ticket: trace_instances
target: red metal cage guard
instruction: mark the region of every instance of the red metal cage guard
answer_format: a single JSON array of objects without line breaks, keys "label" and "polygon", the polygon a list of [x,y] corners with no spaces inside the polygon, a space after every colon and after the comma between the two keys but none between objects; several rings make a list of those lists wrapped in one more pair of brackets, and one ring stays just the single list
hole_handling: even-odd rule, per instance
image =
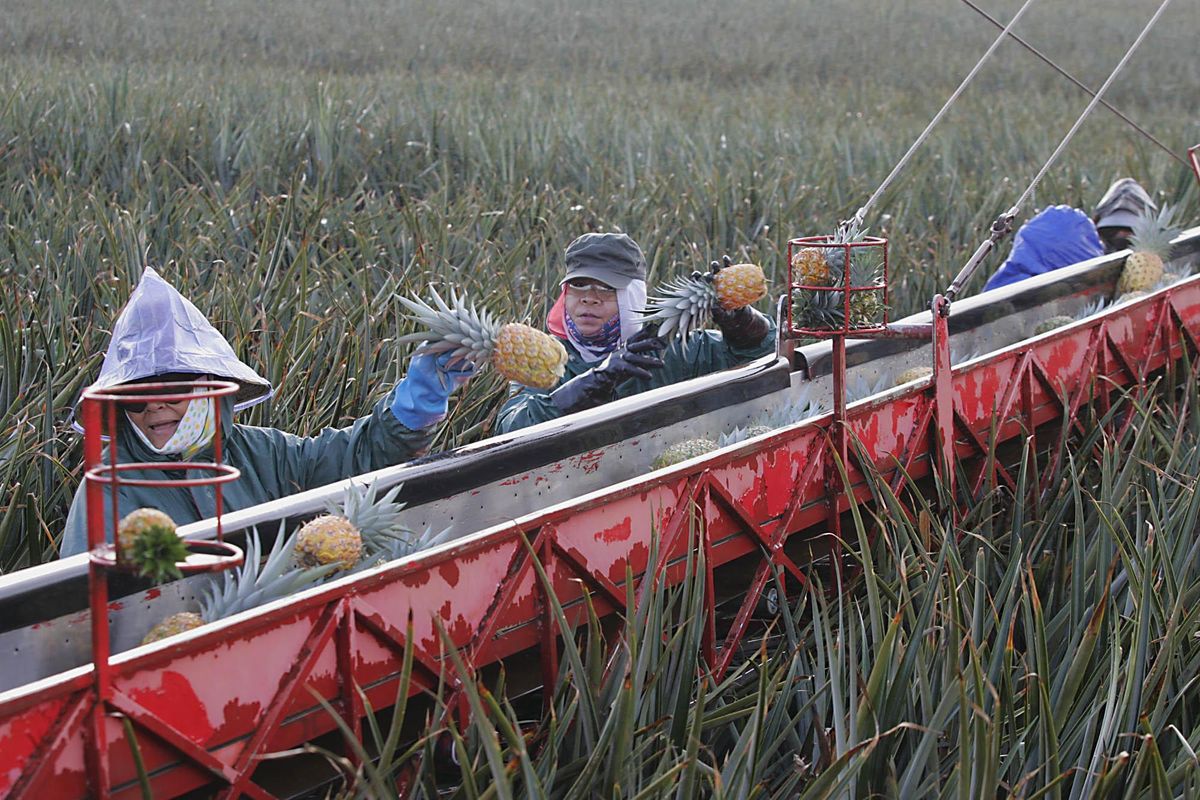
[{"label": "red metal cage guard", "polygon": [[[108,570],[131,571],[121,558],[119,492],[121,483],[133,486],[215,486],[216,539],[212,541],[185,541],[189,556],[175,566],[183,573],[221,571],[243,563],[243,550],[223,540],[221,524],[223,509],[222,484],[238,479],[241,471],[222,463],[221,398],[238,392],[238,385],[229,381],[201,380],[185,383],[167,382],[128,384],[102,389],[90,389],[83,392],[81,413],[84,430],[84,482],[87,504],[87,529],[89,556],[89,600],[91,617],[93,676],[91,697],[81,704],[79,712],[89,718],[85,760],[89,783],[96,797],[106,800],[111,796],[108,746],[105,729],[105,715],[119,715],[164,739],[185,742],[186,738],[113,687],[110,660],[111,652],[108,613]],[[117,407],[137,402],[214,401],[213,463],[179,463],[172,468],[209,473],[206,477],[178,479],[122,477],[123,473],[163,468],[161,464],[143,463],[118,464],[115,437],[110,437],[108,464],[103,464],[103,430],[114,433],[118,430]],[[113,543],[106,542],[104,486],[109,489]],[[211,760],[211,756],[196,754],[196,762],[202,765]]]}]

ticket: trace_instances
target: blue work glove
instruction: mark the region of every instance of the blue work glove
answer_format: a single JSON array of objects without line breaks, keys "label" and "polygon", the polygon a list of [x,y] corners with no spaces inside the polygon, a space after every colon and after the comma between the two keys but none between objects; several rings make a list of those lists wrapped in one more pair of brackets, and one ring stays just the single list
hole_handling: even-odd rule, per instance
[{"label": "blue work glove", "polygon": [[656,336],[653,330],[643,329],[606,357],[598,366],[571,379],[549,394],[554,405],[566,414],[604,404],[612,400],[617,386],[625,381],[636,378],[649,379],[653,376],[650,370],[662,368],[664,364],[660,353],[668,346],[666,342]]},{"label": "blue work glove", "polygon": [[444,419],[448,411],[448,401],[452,392],[465,383],[475,372],[475,366],[461,358],[451,366],[451,354],[447,352],[436,355],[418,351],[410,361],[407,373],[395,389],[391,409],[396,419],[410,430],[419,430],[430,426]]}]

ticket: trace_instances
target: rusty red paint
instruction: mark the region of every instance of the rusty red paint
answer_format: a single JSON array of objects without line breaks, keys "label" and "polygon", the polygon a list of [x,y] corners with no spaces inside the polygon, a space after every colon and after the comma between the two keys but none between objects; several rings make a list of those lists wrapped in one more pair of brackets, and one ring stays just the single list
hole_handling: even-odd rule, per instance
[{"label": "rusty red paint", "polygon": [[599,467],[604,454],[603,450],[598,450],[582,454],[571,460],[574,467],[586,473],[594,473]]},{"label": "rusty red paint", "polygon": [[628,540],[632,533],[632,520],[628,518],[612,526],[602,529],[593,535],[594,540],[608,544],[624,541]]},{"label": "rusty red paint", "polygon": [[[208,743],[212,737],[214,730],[204,706],[188,679],[177,671],[165,670],[159,673],[159,685],[152,688],[135,688],[128,691],[129,696],[149,711],[175,719],[175,728],[198,744]],[[226,678],[236,680],[234,675]]]},{"label": "rusty red paint", "polygon": [[451,588],[456,588],[459,582],[460,574],[458,566],[456,562],[451,560],[442,563],[438,568],[438,574],[446,583]]},{"label": "rusty red paint", "polygon": [[529,479],[530,475],[526,473],[509,478],[499,482],[498,485],[503,486],[516,486]]}]

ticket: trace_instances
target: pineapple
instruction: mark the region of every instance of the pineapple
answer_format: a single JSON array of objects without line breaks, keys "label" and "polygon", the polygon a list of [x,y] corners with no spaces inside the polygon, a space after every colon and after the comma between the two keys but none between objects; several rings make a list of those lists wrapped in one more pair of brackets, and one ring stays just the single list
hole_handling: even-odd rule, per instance
[{"label": "pineapple", "polygon": [[1059,327],[1073,323],[1075,318],[1068,315],[1056,315],[1045,320],[1036,325],[1034,331],[1034,335],[1040,335],[1052,331]]},{"label": "pineapple", "polygon": [[933,372],[932,368],[928,366],[917,366],[903,371],[896,379],[895,385],[899,386],[914,381],[923,380],[929,378]]},{"label": "pineapple", "polygon": [[432,353],[451,352],[455,361],[466,360],[481,368],[490,362],[507,380],[542,390],[553,388],[564,373],[568,357],[567,352],[559,340],[530,326],[519,323],[500,324],[487,310],[481,312],[451,291],[451,304],[447,303],[431,288],[432,306],[418,299],[397,296],[398,300],[412,312],[409,317],[424,329],[399,338],[400,342],[423,342],[425,351]]},{"label": "pineapple", "polygon": [[175,522],[164,512],[151,508],[140,508],[123,517],[118,524],[116,554],[117,562],[158,583],[163,582],[169,578],[181,578],[182,574],[177,564],[187,559],[188,551],[184,542],[177,534]]},{"label": "pineapple", "polygon": [[343,570],[348,570],[357,564],[362,554],[362,539],[360,529],[346,517],[336,514],[326,514],[309,521],[299,530],[294,549],[296,564],[308,567],[336,564]]},{"label": "pineapple", "polygon": [[200,612],[184,611],[170,616],[153,627],[141,643],[146,644],[184,632],[242,611],[294,593],[315,584],[338,568],[335,564],[306,569],[297,569],[291,564],[295,535],[290,538],[283,536],[282,527],[265,562],[261,563],[261,543],[256,529],[247,538],[245,560],[238,569],[227,571],[209,584],[202,598]]},{"label": "pineapple", "polygon": [[658,456],[652,464],[652,469],[661,469],[718,449],[718,444],[711,440],[703,438],[695,438],[683,441],[669,447]]},{"label": "pineapple", "polygon": [[703,328],[707,322],[713,305],[718,305],[729,312],[752,304],[767,295],[767,284],[762,268],[753,264],[733,264],[726,255],[724,268],[718,268],[715,261],[713,271],[706,273],[694,272],[690,277],[672,279],[662,290],[663,297],[650,298],[645,310],[646,322],[659,322],[658,336],[665,339],[675,332],[686,341],[691,331]]},{"label": "pineapple", "polygon": [[202,626],[206,621],[199,613],[186,611],[173,614],[154,626],[141,641],[142,646],[148,644],[186,632]]},{"label": "pineapple", "polygon": [[[846,268],[847,248],[804,248],[825,251],[821,255],[825,263],[825,271],[823,275],[815,267],[811,274],[801,274],[805,284],[842,287],[844,291],[795,290],[793,294],[793,318],[803,327],[822,330],[869,328],[882,324],[885,310],[881,288],[877,290],[851,291],[849,299],[850,320],[845,324],[845,286],[864,287],[880,285],[882,265],[878,247],[853,248],[849,251],[850,263],[848,275]],[[853,225],[840,226],[830,240],[835,245],[862,241],[866,234]],[[807,256],[800,269],[808,269],[813,257]]]},{"label": "pineapple", "polygon": [[1136,291],[1148,291],[1162,279],[1164,272],[1164,262],[1170,259],[1171,241],[1180,233],[1180,228],[1174,224],[1174,209],[1165,205],[1156,217],[1151,209],[1139,216],[1132,226],[1133,234],[1130,240],[1131,254],[1127,257],[1117,284],[1117,294],[1121,295]]},{"label": "pineapple", "polygon": [[404,505],[394,501],[403,484],[396,486],[381,498],[376,500],[377,483],[362,487],[352,484],[347,487],[341,506],[331,503],[327,508],[328,513],[306,523],[297,533],[293,553],[298,564],[308,567],[336,564],[343,570],[348,570],[358,565],[363,557],[391,548],[393,540],[407,533],[399,524],[399,515]]},{"label": "pineapple", "polygon": [[826,257],[825,248],[811,247],[805,247],[794,253],[792,257],[793,276],[799,283],[807,285],[829,286],[830,272],[829,263]]},{"label": "pineapple", "polygon": [[764,272],[758,265],[747,263],[732,265],[727,265],[714,275],[712,285],[717,301],[724,310],[734,310],[750,305],[767,295],[768,288]]}]

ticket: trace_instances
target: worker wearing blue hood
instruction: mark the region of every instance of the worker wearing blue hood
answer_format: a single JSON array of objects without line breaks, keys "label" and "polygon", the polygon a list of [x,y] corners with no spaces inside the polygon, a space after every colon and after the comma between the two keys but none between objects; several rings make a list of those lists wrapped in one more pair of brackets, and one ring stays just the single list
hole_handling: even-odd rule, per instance
[{"label": "worker wearing blue hood", "polygon": [[[449,394],[470,377],[470,370],[450,371],[433,356],[419,353],[411,360],[407,376],[365,416],[344,429],[327,429],[312,437],[300,437],[279,430],[235,424],[232,414],[271,397],[271,384],[238,358],[229,344],[196,307],[162,279],[153,269],[147,268],[115,324],[99,376],[92,389],[141,382],[185,381],[205,377],[238,383],[238,393],[218,399],[120,404],[116,430],[108,444],[117,448],[118,463],[162,463],[162,473],[138,472],[137,477],[186,477],[187,472],[171,468],[183,461],[211,462],[217,402],[221,402],[223,462],[241,470],[240,478],[221,487],[225,511],[241,509],[408,460],[427,451],[435,424],[446,416]],[[158,508],[182,526],[215,515],[215,488],[120,485],[117,512],[122,516],[141,507]],[[62,557],[85,551],[87,546],[85,489],[81,485],[73,501],[60,547]],[[106,509],[105,520],[112,520],[111,507]]]}]

